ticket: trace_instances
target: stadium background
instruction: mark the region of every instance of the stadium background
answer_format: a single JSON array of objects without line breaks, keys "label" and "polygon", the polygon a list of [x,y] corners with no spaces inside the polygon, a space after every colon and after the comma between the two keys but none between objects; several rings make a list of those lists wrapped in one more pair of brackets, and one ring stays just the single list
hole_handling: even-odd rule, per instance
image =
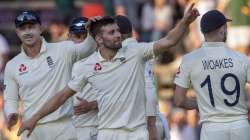
[{"label": "stadium background", "polygon": [[[228,35],[228,46],[246,55],[250,55],[250,0],[163,0],[0,0],[0,74],[1,86],[2,88],[4,64],[20,51],[20,42],[15,33],[14,19],[18,11],[25,9],[32,9],[38,11],[40,15],[44,29],[43,35],[48,42],[55,42],[67,39],[68,25],[72,18],[80,16],[84,16],[89,17],[97,15],[127,15],[133,24],[134,28],[134,35],[138,40],[147,42],[156,40],[167,34],[169,30],[175,26],[182,16],[185,9],[190,2],[195,2],[198,9],[202,15],[207,11],[211,9],[218,9],[234,21],[229,24]],[[200,127],[198,123],[199,117],[196,111],[186,111],[176,107],[173,103],[173,82],[174,75],[180,63],[182,55],[199,47],[203,40],[203,38],[199,30],[199,19],[190,26],[189,32],[185,34],[184,39],[180,40],[177,46],[160,56],[155,63],[154,70],[159,99],[160,107],[161,112],[165,115],[168,120],[171,131],[171,140],[199,140]],[[16,133],[18,125],[10,133],[6,128],[4,123],[2,89],[0,95],[0,140],[17,140]],[[246,85],[247,95],[250,101],[250,88]],[[196,97],[191,89],[187,96]]]}]

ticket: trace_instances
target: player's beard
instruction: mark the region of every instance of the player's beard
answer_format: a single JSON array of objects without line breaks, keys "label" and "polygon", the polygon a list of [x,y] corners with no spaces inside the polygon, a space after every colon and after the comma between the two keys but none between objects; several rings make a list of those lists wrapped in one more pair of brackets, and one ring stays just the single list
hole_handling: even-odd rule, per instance
[{"label": "player's beard", "polygon": [[118,50],[123,46],[120,44],[116,44],[118,45],[111,45],[113,46],[109,45],[103,45],[107,48],[113,50]]}]

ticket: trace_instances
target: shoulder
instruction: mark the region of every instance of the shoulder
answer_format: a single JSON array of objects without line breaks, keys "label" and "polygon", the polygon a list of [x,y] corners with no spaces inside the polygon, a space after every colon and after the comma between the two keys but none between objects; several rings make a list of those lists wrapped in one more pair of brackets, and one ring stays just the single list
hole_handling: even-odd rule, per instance
[{"label": "shoulder", "polygon": [[192,62],[192,61],[201,59],[204,54],[203,53],[202,48],[197,48],[199,49],[196,49],[193,51],[186,54],[182,57],[182,62]]},{"label": "shoulder", "polygon": [[128,45],[131,45],[133,47],[134,45],[134,48],[138,48],[143,47],[153,46],[155,42],[138,42],[136,43],[132,43]]},{"label": "shoulder", "polygon": [[97,62],[96,56],[96,52],[94,53],[88,57],[80,60],[75,63],[74,62],[73,69],[75,71],[87,71],[89,70],[91,66],[95,65]]},{"label": "shoulder", "polygon": [[123,46],[122,49],[126,50],[127,51],[139,51],[145,49],[149,47],[153,47],[153,46],[155,42],[135,42],[133,43],[128,43],[128,44]]},{"label": "shoulder", "polygon": [[14,74],[24,62],[25,61],[24,58],[20,52],[19,54],[7,62],[5,68],[5,74],[6,72]]},{"label": "shoulder", "polygon": [[6,67],[7,65],[10,66],[14,66],[24,61],[24,57],[22,53],[20,53],[7,62]]},{"label": "shoulder", "polygon": [[244,62],[248,62],[250,59],[249,59],[247,55],[246,57],[246,55],[239,52],[233,50],[229,48],[227,48],[227,50],[228,56],[229,56],[233,59]]}]

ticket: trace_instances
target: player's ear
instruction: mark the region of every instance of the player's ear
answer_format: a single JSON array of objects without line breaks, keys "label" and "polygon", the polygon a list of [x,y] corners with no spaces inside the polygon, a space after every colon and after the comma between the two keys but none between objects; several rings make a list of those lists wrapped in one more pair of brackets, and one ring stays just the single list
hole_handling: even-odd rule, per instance
[{"label": "player's ear", "polygon": [[102,44],[103,42],[103,38],[102,38],[100,33],[98,33],[95,37],[95,39],[98,44]]}]

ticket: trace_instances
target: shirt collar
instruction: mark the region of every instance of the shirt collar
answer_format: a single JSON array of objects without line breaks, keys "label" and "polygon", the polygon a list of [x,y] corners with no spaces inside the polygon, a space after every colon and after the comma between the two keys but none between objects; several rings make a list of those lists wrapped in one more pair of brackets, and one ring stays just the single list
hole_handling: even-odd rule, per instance
[{"label": "shirt collar", "polygon": [[[112,61],[114,61],[118,59],[125,59],[125,55],[123,50],[124,49],[120,48],[114,57]],[[100,51],[99,49],[97,53],[99,61],[100,62],[107,62],[107,60],[101,56]]]},{"label": "shirt collar", "polygon": [[122,42],[122,46],[127,46],[129,44],[133,43],[137,43],[138,41],[134,38],[130,37],[132,38],[128,38],[123,41]]},{"label": "shirt collar", "polygon": [[204,42],[202,45],[202,47],[224,47],[227,45],[223,42]]},{"label": "shirt collar", "polygon": [[[42,43],[40,51],[39,55],[40,54],[41,54],[45,52],[46,52],[48,44],[44,38],[42,38]],[[24,51],[23,46],[21,46],[21,52],[24,56],[28,57]]]}]

